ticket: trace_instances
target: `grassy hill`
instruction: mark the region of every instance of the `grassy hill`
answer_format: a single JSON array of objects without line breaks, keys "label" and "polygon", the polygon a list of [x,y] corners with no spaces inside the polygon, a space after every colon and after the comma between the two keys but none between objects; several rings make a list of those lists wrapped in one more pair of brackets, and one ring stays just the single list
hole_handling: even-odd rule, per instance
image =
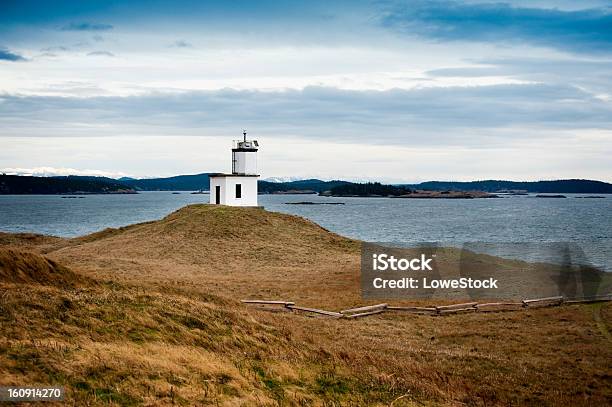
[{"label": "grassy hill", "polygon": [[[438,318],[418,315],[386,314],[360,320],[335,320],[282,312],[272,313],[239,304],[242,298],[292,299],[303,305],[338,309],[363,303],[359,289],[360,242],[338,236],[307,220],[260,209],[190,205],[158,221],[105,230],[71,240],[25,234],[0,234],[0,384],[49,383],[65,385],[70,405],[372,405],[381,406],[460,405],[608,405],[612,399],[609,378],[611,305],[577,305],[508,313],[456,315]],[[480,267],[499,267],[511,273],[523,269],[526,263],[478,255],[473,261]],[[458,251],[449,248],[444,257],[457,261]]]}]

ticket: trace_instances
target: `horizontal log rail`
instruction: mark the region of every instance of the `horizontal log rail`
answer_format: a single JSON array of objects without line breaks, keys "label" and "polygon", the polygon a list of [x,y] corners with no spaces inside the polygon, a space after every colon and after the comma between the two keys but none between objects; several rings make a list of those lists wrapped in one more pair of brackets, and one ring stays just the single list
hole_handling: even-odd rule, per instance
[{"label": "horizontal log rail", "polygon": [[339,317],[337,318],[343,317],[343,314],[337,312],[324,310],[313,308],[303,307],[292,305],[288,305],[287,308],[294,310],[306,312],[315,313],[328,316]]},{"label": "horizontal log rail", "polygon": [[495,303],[489,303],[477,304],[476,307],[479,308],[489,307],[500,306],[521,306],[524,304],[521,302],[499,302]]},{"label": "horizontal log rail", "polygon": [[404,311],[411,312],[432,313],[430,312],[436,313],[437,311],[435,307],[420,307],[398,306],[389,306],[388,305],[387,310],[394,311]]},{"label": "horizontal log rail", "polygon": [[436,306],[436,310],[440,311],[447,310],[459,309],[472,308],[478,305],[478,303],[476,302],[473,302],[469,303],[465,303],[448,305]]},{"label": "horizontal log rail", "polygon": [[525,307],[522,302],[499,302],[497,303],[488,303],[478,304],[476,307],[479,312],[500,312],[515,311]]},{"label": "horizontal log rail", "polygon": [[564,300],[564,303],[570,304],[587,303],[610,301],[612,300],[612,294],[607,294],[603,295],[598,295],[586,297],[580,299],[568,300]]},{"label": "horizontal log rail", "polygon": [[248,300],[241,300],[242,303],[252,304],[273,305],[281,305],[285,306],[290,305],[295,305],[295,302],[288,301],[268,300],[252,300],[246,299]]},{"label": "horizontal log rail", "polygon": [[376,310],[387,308],[388,304],[384,303],[380,304],[368,306],[364,306],[356,308],[348,309],[340,311],[340,313],[345,314],[359,313]]},{"label": "horizontal log rail", "polygon": [[557,296],[553,297],[547,297],[534,299],[524,300],[521,302],[526,306],[530,306],[528,305],[533,304],[535,305],[539,303],[549,303],[547,302],[555,303],[559,303],[563,302],[564,297],[560,296]]},{"label": "horizontal log rail", "polygon": [[349,315],[343,314],[343,317],[346,318],[350,319],[357,318],[382,313],[386,310],[383,308],[379,309],[366,312],[351,314]]},{"label": "horizontal log rail", "polygon": [[463,308],[445,309],[437,310],[438,314],[442,315],[445,314],[457,313],[466,312],[475,312],[479,310],[475,307],[467,307]]}]

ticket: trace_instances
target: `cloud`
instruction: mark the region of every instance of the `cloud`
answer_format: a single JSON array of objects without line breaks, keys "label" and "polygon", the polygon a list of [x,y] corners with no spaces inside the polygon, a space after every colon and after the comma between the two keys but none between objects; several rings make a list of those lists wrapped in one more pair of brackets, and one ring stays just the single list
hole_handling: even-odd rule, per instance
[{"label": "cloud", "polygon": [[157,93],[124,97],[24,97],[6,95],[0,97],[0,125],[7,136],[14,135],[44,136],[58,131],[67,136],[119,136],[133,134],[172,135],[200,135],[204,132],[226,132],[230,129],[252,128],[261,133],[278,136],[293,135],[311,139],[374,144],[427,146],[486,146],[492,148],[548,136],[556,140],[569,132],[587,129],[612,130],[612,105],[580,89],[571,86],[534,84],[433,88],[380,91],[358,91],[316,87],[276,92],[225,90],[176,93]]},{"label": "cloud", "polygon": [[516,7],[506,3],[464,3],[448,0],[425,1],[417,0],[409,2],[395,3],[383,15],[380,21],[383,26],[400,33],[427,37],[443,41],[463,40],[468,41],[485,41],[515,43],[527,42],[580,53],[610,53],[612,49],[612,9],[603,7],[578,10],[563,10],[552,8],[538,8]]},{"label": "cloud", "polygon": [[0,168],[0,174],[3,173],[9,175],[32,176],[46,177],[57,176],[79,175],[82,176],[96,176],[113,178],[117,178],[127,176],[127,174],[120,172],[112,172],[100,170],[86,169],[83,170],[71,168],[43,167],[37,167],[33,168]]},{"label": "cloud", "polygon": [[106,95],[108,92],[104,89],[97,86],[95,82],[81,81],[63,81],[59,82],[55,82],[39,88],[34,88],[35,91],[50,95],[67,96],[86,97]]},{"label": "cloud", "polygon": [[77,23],[73,22],[63,26],[61,28],[62,31],[105,31],[112,30],[114,27],[110,24],[83,22]]},{"label": "cloud", "polygon": [[190,48],[194,46],[190,43],[184,40],[177,40],[170,45],[170,47],[179,48]]},{"label": "cloud", "polygon": [[69,51],[69,47],[65,46],[52,46],[50,47],[42,48],[41,51],[46,52],[68,51]]},{"label": "cloud", "polygon": [[445,78],[461,78],[469,80],[492,76],[497,77],[504,77],[523,81],[562,85],[571,84],[576,87],[586,89],[595,94],[612,94],[612,60],[564,58],[531,58],[519,57],[507,58],[487,58],[465,61],[472,66],[450,67],[442,67],[428,71],[426,75],[434,79]]},{"label": "cloud", "polygon": [[41,52],[52,53],[63,53],[79,49],[87,48],[91,45],[87,42],[80,42],[74,43],[70,45],[57,45],[41,48]]},{"label": "cloud", "polygon": [[20,55],[10,51],[4,47],[0,47],[0,60],[16,62],[21,61],[27,61],[25,60],[27,59]]},{"label": "cloud", "polygon": [[113,57],[116,56],[112,53],[108,51],[93,51],[86,54],[89,56],[102,56]]}]

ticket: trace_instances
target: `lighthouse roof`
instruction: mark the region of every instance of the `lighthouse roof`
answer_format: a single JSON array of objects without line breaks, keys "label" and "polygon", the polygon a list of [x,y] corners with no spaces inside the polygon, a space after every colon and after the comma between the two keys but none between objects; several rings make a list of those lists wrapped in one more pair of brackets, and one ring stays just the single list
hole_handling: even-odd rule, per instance
[{"label": "lighthouse roof", "polygon": [[209,178],[230,177],[260,177],[260,175],[258,174],[253,174],[233,173],[209,173]]},{"label": "lighthouse roof", "polygon": [[257,140],[248,140],[244,139],[246,140],[234,140],[233,142],[233,146],[232,151],[236,152],[237,151],[243,151],[254,152],[258,151],[258,149],[259,145]]}]

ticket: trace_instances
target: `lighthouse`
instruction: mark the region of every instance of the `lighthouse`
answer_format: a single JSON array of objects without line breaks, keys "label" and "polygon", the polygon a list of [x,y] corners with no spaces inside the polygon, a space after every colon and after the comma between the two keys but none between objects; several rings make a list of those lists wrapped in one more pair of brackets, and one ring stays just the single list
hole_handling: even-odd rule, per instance
[{"label": "lighthouse", "polygon": [[210,184],[210,204],[234,206],[258,206],[257,197],[258,194],[257,153],[259,145],[256,140],[247,140],[247,131],[243,131],[243,140],[233,140],[232,153],[232,173],[219,173],[209,174]]}]

